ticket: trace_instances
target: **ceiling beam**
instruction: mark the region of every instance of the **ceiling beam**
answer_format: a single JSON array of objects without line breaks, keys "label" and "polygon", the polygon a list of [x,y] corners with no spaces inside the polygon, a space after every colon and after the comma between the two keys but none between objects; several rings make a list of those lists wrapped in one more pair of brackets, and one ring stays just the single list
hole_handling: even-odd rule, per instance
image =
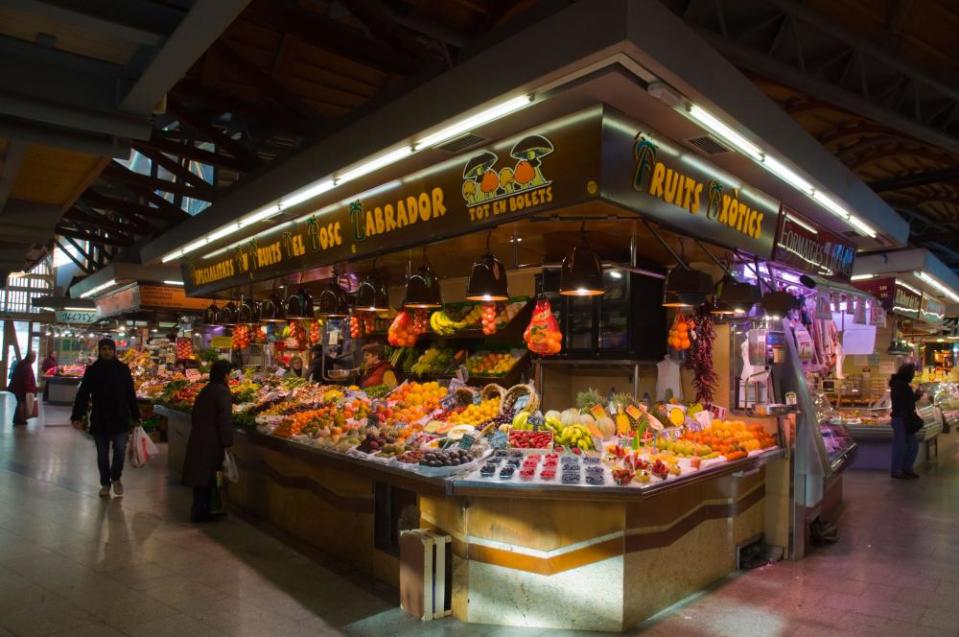
[{"label": "ceiling beam", "polygon": [[187,15],[181,19],[172,34],[148,64],[139,78],[120,103],[121,110],[139,113],[148,113],[154,110],[169,90],[236,18],[249,2],[249,0],[195,0]]},{"label": "ceiling beam", "polygon": [[160,227],[156,224],[151,224],[149,220],[145,219],[141,216],[129,211],[98,207],[92,205],[84,199],[78,199],[75,203],[75,207],[81,211],[97,217],[103,216],[116,222],[124,224],[126,228],[136,234],[152,234]]},{"label": "ceiling beam", "polygon": [[134,242],[132,238],[128,236],[115,236],[105,237],[88,232],[74,227],[69,227],[62,222],[56,228],[56,233],[66,238],[72,238],[91,242],[109,246],[124,247],[132,246]]},{"label": "ceiling beam", "polygon": [[[213,201],[215,197],[215,192],[212,185],[200,176],[194,173],[175,160],[170,158],[166,154],[156,151],[151,148],[134,143],[133,147],[144,155],[176,176],[183,182],[189,183],[195,188],[206,193],[209,198],[205,200]],[[196,195],[191,194],[190,197],[196,197]]]},{"label": "ceiling beam", "polygon": [[84,273],[89,274],[92,270],[84,263],[77,259],[69,249],[62,244],[58,238],[54,238],[55,245]]},{"label": "ceiling beam", "polygon": [[0,166],[0,214],[3,211],[21,167],[26,154],[27,144],[21,141],[9,141]]},{"label": "ceiling beam", "polygon": [[187,196],[208,201],[214,201],[213,189],[197,189],[181,183],[176,183],[162,179],[154,178],[131,171],[112,161],[104,170],[101,176],[105,178],[137,187],[141,190],[160,191]]},{"label": "ceiling beam", "polygon": [[247,163],[232,157],[198,148],[190,144],[185,144],[167,139],[154,135],[151,139],[140,143],[143,147],[186,158],[206,164],[238,172],[248,172],[251,168]]},{"label": "ceiling beam", "polygon": [[419,42],[415,38],[412,32],[398,23],[389,12],[384,8],[383,3],[373,0],[339,0],[343,5],[358,19],[367,26],[373,35],[390,44],[393,49],[421,62],[433,57],[427,49]]},{"label": "ceiling beam", "polygon": [[183,15],[182,11],[170,5],[141,0],[84,0],[80,3],[67,0],[3,0],[3,4],[69,24],[86,31],[108,36],[142,45],[154,46],[162,44],[168,35],[173,32]]},{"label": "ceiling beam", "polygon": [[171,92],[180,102],[189,105],[190,102],[203,105],[207,108],[236,116],[248,124],[264,124],[274,131],[285,132],[295,135],[307,135],[317,132],[318,127],[317,120],[309,121],[292,114],[278,111],[272,104],[259,104],[226,92],[222,89],[206,86],[196,79],[184,78],[178,82]]},{"label": "ceiling beam", "polygon": [[171,98],[168,103],[170,108],[183,125],[197,131],[213,141],[216,146],[226,151],[245,166],[248,171],[262,164],[259,157],[240,142],[234,139],[195,113],[186,108],[178,99]]},{"label": "ceiling beam", "polygon": [[869,182],[868,185],[876,192],[880,192],[898,190],[931,184],[959,180],[959,167],[951,167],[945,169],[915,173]]},{"label": "ceiling beam", "polygon": [[[83,195],[81,200],[85,202],[92,208],[109,210],[121,216],[134,214],[147,219],[170,221],[182,219],[181,215],[171,215],[169,210],[150,206],[103,194],[95,190],[88,189]],[[174,208],[174,213],[178,210]]]},{"label": "ceiling beam", "polygon": [[77,207],[72,207],[63,217],[74,221],[91,224],[96,227],[113,232],[126,233],[142,234],[139,228],[130,224],[120,223],[98,214],[91,214],[84,211]]}]

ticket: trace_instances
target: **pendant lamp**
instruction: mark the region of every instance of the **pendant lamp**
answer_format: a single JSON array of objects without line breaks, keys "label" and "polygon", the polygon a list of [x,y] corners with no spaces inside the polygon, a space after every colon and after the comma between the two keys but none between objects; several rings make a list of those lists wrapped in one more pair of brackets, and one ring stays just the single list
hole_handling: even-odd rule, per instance
[{"label": "pendant lamp", "polygon": [[762,298],[760,303],[764,311],[768,314],[777,315],[781,316],[799,307],[799,301],[796,297],[786,292],[780,291],[766,293]]},{"label": "pendant lamp", "polygon": [[204,310],[203,319],[203,324],[210,326],[220,326],[220,309],[214,300],[211,305]]},{"label": "pendant lamp", "polygon": [[295,294],[291,295],[286,299],[285,306],[285,314],[287,319],[314,319],[313,299],[307,290],[300,286]]},{"label": "pendant lamp", "polygon": [[260,309],[259,304],[252,298],[244,299],[241,294],[240,302],[237,313],[237,324],[250,325],[260,322]]},{"label": "pendant lamp", "polygon": [[416,273],[412,274],[407,278],[404,303],[404,307],[418,309],[434,309],[442,307],[441,292],[439,282],[435,275],[429,262],[426,257],[424,248],[424,264],[419,267]]},{"label": "pendant lamp", "polygon": [[709,274],[699,270],[674,267],[667,275],[664,287],[664,294],[662,303],[663,307],[685,308],[696,307],[704,303],[707,296],[713,292],[713,283]]},{"label": "pendant lamp", "polygon": [[316,314],[332,318],[342,318],[348,316],[349,311],[347,294],[337,282],[337,278],[335,275],[329,286],[323,289],[318,297]]},{"label": "pendant lamp", "polygon": [[224,326],[235,326],[238,322],[238,316],[239,308],[236,302],[232,299],[224,305],[220,312],[220,324]]},{"label": "pendant lamp", "polygon": [[591,249],[587,241],[584,222],[582,227],[579,242],[563,260],[561,271],[559,294],[566,296],[598,296],[604,294],[603,275],[602,266],[597,254]]},{"label": "pendant lamp", "polygon": [[358,311],[372,312],[376,312],[388,309],[388,295],[385,286],[380,282],[376,276],[371,274],[359,285],[355,297],[354,309]]},{"label": "pendant lamp", "polygon": [[732,313],[747,313],[761,298],[761,292],[757,286],[737,280],[728,275],[721,280],[716,301],[718,306],[730,309]]},{"label": "pendant lamp", "polygon": [[486,302],[504,302],[509,300],[507,277],[505,269],[500,261],[490,251],[490,232],[487,236],[486,253],[473,263],[467,286],[466,300]]},{"label": "pendant lamp", "polygon": [[286,322],[285,305],[275,285],[269,298],[264,300],[261,304],[260,312],[261,316],[261,321],[266,322]]}]

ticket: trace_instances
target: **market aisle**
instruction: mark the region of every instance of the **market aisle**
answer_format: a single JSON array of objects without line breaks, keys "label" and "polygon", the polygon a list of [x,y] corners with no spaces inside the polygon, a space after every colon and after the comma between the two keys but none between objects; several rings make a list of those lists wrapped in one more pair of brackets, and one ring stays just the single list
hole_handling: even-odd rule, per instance
[{"label": "market aisle", "polygon": [[[251,635],[452,635],[522,637],[569,636],[587,633],[464,625],[453,620],[421,624],[396,609],[395,593],[365,579],[354,578],[332,563],[321,564],[300,554],[252,526],[234,518],[201,529],[183,523],[190,494],[167,480],[164,457],[147,468],[125,472],[126,497],[107,500],[98,499],[92,443],[68,427],[32,425],[14,432],[7,424],[0,434],[0,635],[156,636]],[[943,441],[941,468],[916,483],[889,483],[881,474],[858,472],[847,476],[848,507],[841,525],[842,542],[797,564],[784,563],[728,579],[700,597],[672,610],[641,632],[650,635],[959,635],[959,548],[954,533],[959,524],[955,495],[959,480],[959,456],[953,446],[954,435]]]}]

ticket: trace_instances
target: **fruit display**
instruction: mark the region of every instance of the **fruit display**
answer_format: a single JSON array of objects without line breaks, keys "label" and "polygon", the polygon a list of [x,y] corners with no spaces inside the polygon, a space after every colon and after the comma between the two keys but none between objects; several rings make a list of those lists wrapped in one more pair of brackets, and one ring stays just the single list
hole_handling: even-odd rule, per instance
[{"label": "fruit display", "polygon": [[731,460],[746,456],[749,452],[762,450],[776,446],[777,442],[774,437],[765,432],[762,425],[758,424],[749,425],[741,421],[726,421],[716,420],[708,427],[696,432],[686,432],[683,436],[685,440],[707,445],[727,459]]},{"label": "fruit display", "polygon": [[320,321],[311,321],[309,329],[309,341],[311,345],[315,345],[321,342],[322,328]]},{"label": "fruit display", "polygon": [[428,467],[439,467],[456,466],[468,463],[475,459],[467,449],[450,449],[446,450],[427,451],[423,456],[419,464]]},{"label": "fruit display", "polygon": [[411,367],[410,372],[417,376],[438,375],[446,372],[449,368],[455,357],[455,353],[452,349],[439,347],[434,345],[425,350]]},{"label": "fruit display", "polygon": [[484,400],[477,404],[472,404],[451,414],[447,420],[451,423],[456,424],[471,424],[475,425],[485,423],[500,414],[499,413],[501,400],[497,398],[492,399]]},{"label": "fruit display", "polygon": [[509,432],[508,440],[511,447],[523,449],[530,449],[534,448],[545,449],[553,448],[553,436],[552,432],[546,431],[529,431],[515,430]]},{"label": "fruit display", "polygon": [[537,301],[529,324],[524,333],[524,340],[529,350],[542,356],[555,355],[561,352],[562,346],[562,335],[557,320],[553,314],[551,306],[548,300],[544,298]]},{"label": "fruit display", "polygon": [[506,376],[518,361],[519,357],[513,352],[501,352],[479,351],[467,357],[466,367],[471,376],[496,377]]},{"label": "fruit display", "polygon": [[178,337],[175,344],[177,360],[188,360],[193,358],[193,346],[192,339],[183,337]]},{"label": "fruit display", "polygon": [[482,315],[482,306],[476,304],[458,320],[454,319],[446,310],[439,310],[432,313],[429,320],[430,326],[437,335],[450,336],[454,335],[457,331],[473,327],[480,323]]},{"label": "fruit display", "polygon": [[247,325],[237,325],[232,329],[231,346],[233,350],[242,350],[250,346],[251,340],[251,328]]},{"label": "fruit display", "polygon": [[388,329],[387,339],[390,345],[396,347],[411,347],[415,345],[420,333],[416,331],[413,319],[409,313],[405,311],[400,311],[396,316]]},{"label": "fruit display", "polygon": [[677,351],[684,351],[690,349],[695,332],[694,331],[695,323],[692,318],[688,318],[682,313],[677,313],[668,334],[667,344],[673,349]]},{"label": "fruit display", "polygon": [[484,304],[481,318],[482,328],[483,335],[491,335],[495,333],[497,329],[496,320],[497,313],[495,304]]},{"label": "fruit display", "polygon": [[360,339],[363,335],[363,323],[360,318],[360,317],[354,314],[349,317],[349,325],[350,335],[352,339]]}]

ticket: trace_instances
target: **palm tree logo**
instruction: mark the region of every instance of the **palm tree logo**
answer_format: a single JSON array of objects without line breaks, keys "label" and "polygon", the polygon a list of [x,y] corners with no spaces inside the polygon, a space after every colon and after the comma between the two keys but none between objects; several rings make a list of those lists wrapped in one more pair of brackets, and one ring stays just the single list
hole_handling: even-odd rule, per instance
[{"label": "palm tree logo", "polygon": [[307,234],[309,238],[312,250],[317,252],[320,248],[319,233],[318,223],[315,214],[307,220]]},{"label": "palm tree logo", "polygon": [[367,238],[365,234],[365,228],[362,223],[362,204],[360,200],[355,200],[349,204],[349,213],[353,227],[353,232],[355,241],[362,242]]},{"label": "palm tree logo", "polygon": [[707,219],[713,219],[718,217],[722,208],[722,203],[724,191],[724,187],[722,183],[716,180],[710,180],[708,183],[708,188],[706,212]]},{"label": "palm tree logo", "polygon": [[634,137],[633,155],[635,162],[635,170],[633,182],[633,187],[636,191],[643,192],[647,190],[656,161],[657,150],[655,145],[640,132]]},{"label": "palm tree logo", "polygon": [[248,263],[251,274],[259,267],[258,258],[258,242],[256,238],[254,238],[249,241],[247,248]]}]

